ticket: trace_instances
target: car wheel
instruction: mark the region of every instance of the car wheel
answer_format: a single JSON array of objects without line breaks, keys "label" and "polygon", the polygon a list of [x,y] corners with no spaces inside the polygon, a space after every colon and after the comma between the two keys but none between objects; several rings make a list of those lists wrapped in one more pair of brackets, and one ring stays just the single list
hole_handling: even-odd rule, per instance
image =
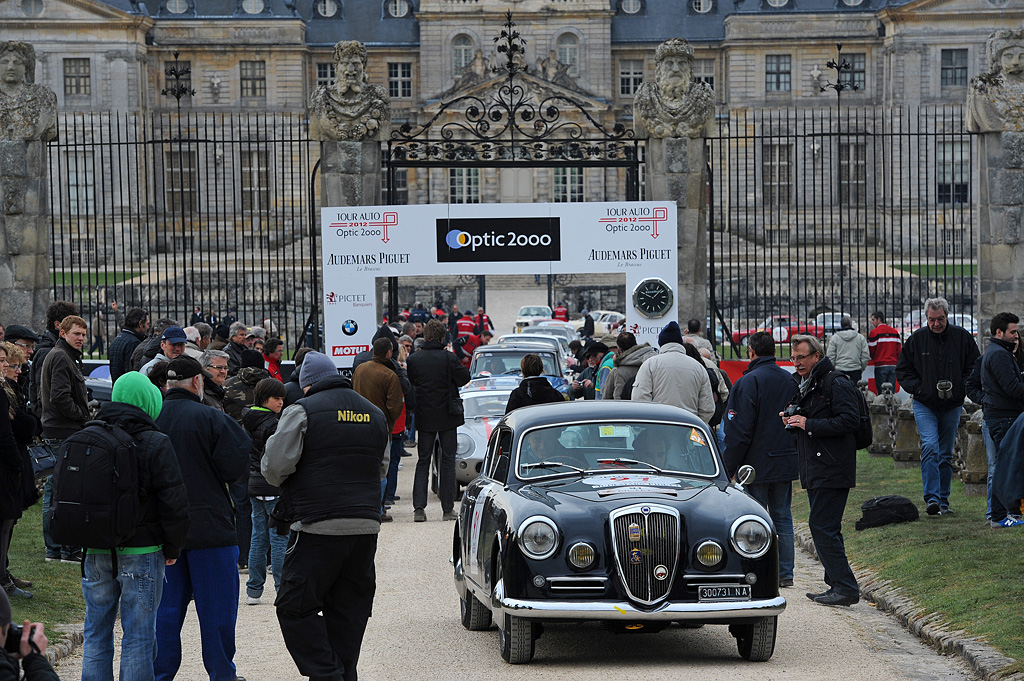
[{"label": "car wheel", "polygon": [[751,625],[738,625],[729,628],[732,634],[736,636],[739,654],[743,659],[754,662],[761,662],[769,660],[772,656],[775,647],[777,628],[777,616],[762,619]]},{"label": "car wheel", "polygon": [[532,660],[535,650],[535,624],[529,620],[506,614],[504,618],[504,627],[499,629],[499,645],[502,658],[510,664],[523,664],[528,663]]},{"label": "car wheel", "polygon": [[474,631],[482,631],[488,629],[492,623],[492,612],[485,606],[467,589],[465,597],[460,600],[461,620],[463,625],[467,630]]}]

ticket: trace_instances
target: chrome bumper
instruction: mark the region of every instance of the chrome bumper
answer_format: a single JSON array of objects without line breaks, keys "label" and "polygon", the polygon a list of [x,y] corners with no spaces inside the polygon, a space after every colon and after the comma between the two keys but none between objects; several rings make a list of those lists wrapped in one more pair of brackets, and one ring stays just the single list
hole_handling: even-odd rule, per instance
[{"label": "chrome bumper", "polygon": [[642,620],[694,620],[708,622],[746,618],[770,617],[779,615],[786,609],[786,599],[781,596],[769,599],[733,602],[718,602],[686,603],[666,602],[650,610],[640,610],[627,601],[543,600],[530,600],[509,598],[504,595],[504,582],[499,580],[489,603],[494,614],[507,614],[528,619],[611,620],[633,621]]}]

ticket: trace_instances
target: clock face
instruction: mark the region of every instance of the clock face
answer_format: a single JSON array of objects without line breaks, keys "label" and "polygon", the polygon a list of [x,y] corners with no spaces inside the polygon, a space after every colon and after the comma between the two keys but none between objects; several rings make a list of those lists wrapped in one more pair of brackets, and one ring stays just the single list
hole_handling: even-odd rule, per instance
[{"label": "clock face", "polygon": [[665,316],[670,310],[673,304],[673,292],[671,288],[664,280],[656,278],[648,278],[638,284],[633,293],[633,304],[640,314],[648,318],[659,318]]}]

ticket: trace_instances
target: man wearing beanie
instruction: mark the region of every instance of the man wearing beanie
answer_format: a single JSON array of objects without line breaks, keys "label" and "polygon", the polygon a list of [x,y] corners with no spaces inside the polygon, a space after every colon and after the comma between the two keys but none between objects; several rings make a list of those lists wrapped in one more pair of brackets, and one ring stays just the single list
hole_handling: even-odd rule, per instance
[{"label": "man wearing beanie", "polygon": [[134,454],[137,458],[140,497],[143,501],[142,520],[132,537],[116,549],[116,565],[110,551],[86,547],[82,585],[86,605],[82,676],[86,679],[113,678],[114,622],[119,610],[124,634],[121,645],[120,678],[150,681],[154,679],[153,661],[156,653],[156,606],[161,600],[166,565],[173,565],[180,553],[189,529],[188,498],[174,450],[168,437],[159,431],[155,422],[162,409],[162,393],[147,377],[135,371],[122,374],[114,383],[110,402],[103,404],[96,418],[126,431],[135,442]]},{"label": "man wearing beanie", "polygon": [[650,402],[673,405],[686,409],[707,423],[714,415],[715,407],[710,380],[706,369],[701,363],[687,356],[683,343],[681,330],[677,322],[672,321],[665,326],[659,335],[659,352],[645,361],[637,372],[631,398],[634,402]]},{"label": "man wearing beanie", "polygon": [[[48,640],[44,632],[43,623],[24,621],[19,652],[13,655],[5,651],[6,637],[12,633],[10,628],[12,613],[10,604],[5,592],[0,588],[0,681],[17,681],[20,677],[25,681],[61,681],[45,657]],[[19,658],[21,669],[25,672],[22,678],[19,669]]]},{"label": "man wearing beanie", "polygon": [[195,600],[201,633],[203,663],[211,681],[240,681],[233,660],[235,649],[235,628],[239,596],[238,551],[233,505],[225,487],[247,474],[251,440],[243,428],[228,415],[201,403],[204,389],[203,372],[199,362],[188,356],[180,356],[168,363],[166,393],[156,425],[170,438],[184,480],[189,504],[190,527],[178,561],[166,568],[164,590],[157,615],[157,654],[154,666],[156,680],[167,681],[174,678],[181,663],[181,631],[190,601]]},{"label": "man wearing beanie", "polygon": [[312,679],[356,679],[356,667],[366,624],[371,612],[376,585],[374,559],[380,527],[382,463],[390,435],[385,413],[354,391],[350,380],[340,375],[331,360],[322,353],[311,351],[303,359],[299,380],[306,396],[283,411],[275,434],[268,440],[260,468],[267,482],[282,489],[274,515],[290,522],[291,534],[284,564],[282,586],[275,603],[284,641],[300,673]]}]

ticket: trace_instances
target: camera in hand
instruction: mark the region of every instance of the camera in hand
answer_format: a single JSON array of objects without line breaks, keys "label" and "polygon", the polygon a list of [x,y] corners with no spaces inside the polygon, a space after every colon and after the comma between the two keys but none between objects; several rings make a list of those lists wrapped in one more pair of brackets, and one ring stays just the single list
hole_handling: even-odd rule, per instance
[{"label": "camera in hand", "polygon": [[[8,629],[4,647],[7,653],[14,655],[20,654],[20,646],[23,633],[23,626],[17,624],[11,623]],[[34,632],[34,628],[30,630],[30,640]]]},{"label": "camera in hand", "polygon": [[[783,416],[787,418],[798,415],[802,415],[803,411],[800,405],[792,404],[787,406],[783,412]],[[785,427],[786,430],[793,430],[797,427],[787,424]]]}]

